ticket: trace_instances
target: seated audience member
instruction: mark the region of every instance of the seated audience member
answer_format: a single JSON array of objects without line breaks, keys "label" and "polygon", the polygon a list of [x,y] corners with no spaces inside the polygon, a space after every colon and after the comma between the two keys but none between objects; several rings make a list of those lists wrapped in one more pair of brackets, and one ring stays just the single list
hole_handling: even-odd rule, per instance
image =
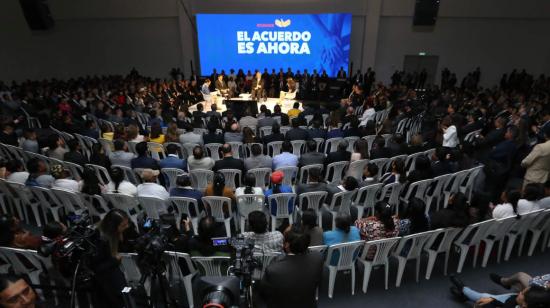
[{"label": "seated audience member", "polygon": [[148,169],[144,169],[141,173],[142,184],[137,186],[137,197],[154,197],[159,198],[165,200],[169,198],[169,194],[163,186],[157,184],[157,178],[160,173],[158,170]]},{"label": "seated audience member", "polygon": [[75,192],[79,192],[81,185],[78,181],[70,178],[70,172],[61,165],[54,165],[50,167],[50,171],[55,180],[52,185],[52,188],[60,188],[68,190]]},{"label": "seated audience member", "polygon": [[6,173],[5,171],[6,180],[11,182],[15,182],[21,184],[25,184],[25,183],[29,177],[29,172],[25,171],[23,165],[23,164],[20,160],[16,159],[17,160],[11,160],[6,163]]},{"label": "seated audience member", "polygon": [[81,134],[84,136],[86,136],[95,139],[99,139],[99,131],[96,124],[93,120],[86,120],[84,125],[84,129]]},{"label": "seated audience member", "polygon": [[306,146],[307,152],[301,155],[298,162],[299,167],[307,166],[309,165],[318,164],[323,165],[325,160],[325,154],[317,151],[317,143],[313,140],[309,140],[306,142]]},{"label": "seated audience member", "polygon": [[352,191],[358,188],[358,180],[351,176],[347,176],[342,180],[341,185],[331,184],[327,184],[327,188],[328,194],[326,202],[329,205],[332,201],[334,194],[341,192],[348,191]]},{"label": "seated audience member", "polygon": [[38,186],[47,188],[51,188],[55,179],[55,178],[48,173],[48,168],[45,162],[38,158],[32,158],[27,161],[27,169],[30,174],[29,175],[24,185],[31,186]]},{"label": "seated audience member", "polygon": [[343,136],[346,137],[361,137],[364,135],[362,131],[359,127],[360,122],[359,121],[356,116],[351,116],[349,122],[349,127],[343,131]]},{"label": "seated audience member", "polygon": [[0,247],[8,247],[26,249],[38,249],[42,243],[41,237],[36,235],[32,235],[29,231],[22,228],[20,222],[17,218],[5,215],[0,215]]},{"label": "seated audience member", "polygon": [[107,184],[107,191],[113,193],[120,193],[125,194],[131,196],[136,196],[137,192],[137,188],[134,184],[130,182],[125,180],[125,173],[121,168],[117,167],[112,167],[110,171],[110,176],[112,181]]},{"label": "seated audience member", "polygon": [[239,196],[247,194],[263,195],[263,191],[261,187],[256,187],[256,179],[254,175],[250,173],[247,173],[244,177],[244,187],[240,187],[236,188],[235,195],[236,197]]},{"label": "seated audience member", "polygon": [[550,179],[546,181],[546,182],[544,185],[544,198],[540,199],[538,203],[539,203],[540,208],[545,209],[549,209],[550,207]]},{"label": "seated audience member", "polygon": [[69,152],[65,149],[65,143],[63,139],[57,134],[53,134],[48,137],[48,148],[47,155],[48,157],[57,159],[63,161],[65,153]]},{"label": "seated audience member", "polygon": [[240,130],[238,123],[234,123],[230,125],[230,130],[225,132],[224,135],[224,142],[243,142],[243,136]]},{"label": "seated audience member", "polygon": [[40,148],[37,139],[37,135],[35,130],[31,128],[27,128],[24,133],[24,137],[25,139],[21,145],[21,148],[25,151],[31,152],[34,153],[40,153]]},{"label": "seated audience member", "polygon": [[0,143],[6,144],[14,146],[18,146],[18,138],[15,132],[14,128],[14,124],[9,122],[7,123],[2,124],[2,131],[0,131]]},{"label": "seated audience member", "polygon": [[[272,215],[276,215],[277,211],[277,206],[274,199],[270,205],[268,197],[274,194],[285,193],[291,193],[293,192],[291,187],[286,185],[282,184],[284,176],[284,173],[280,171],[274,171],[271,175],[271,187],[265,191],[265,199]],[[288,212],[292,214],[293,210],[294,200],[290,199],[288,206]]]},{"label": "seated audience member", "polygon": [[466,227],[469,223],[468,207],[467,202],[467,197],[462,193],[455,193],[449,198],[447,207],[439,210],[431,214],[431,228],[433,229],[453,227],[461,228]]},{"label": "seated audience member", "polygon": [[329,124],[327,132],[326,139],[339,138],[343,138],[343,132],[340,128],[340,119],[336,116],[332,116],[329,120],[330,124]]},{"label": "seated audience member", "polygon": [[378,183],[378,172],[379,170],[377,165],[373,163],[369,163],[366,167],[363,172],[363,177],[362,175],[363,180],[360,184],[360,187],[368,186],[369,185]]},{"label": "seated audience member", "polygon": [[278,123],[274,123],[272,127],[272,133],[268,135],[265,135],[262,140],[263,140],[264,146],[266,146],[271,142],[280,141],[284,141],[285,139],[285,135],[280,132],[280,126]]},{"label": "seated audience member", "polygon": [[139,134],[139,130],[138,126],[134,124],[130,124],[127,128],[127,135],[126,133],[127,141],[130,142],[135,142],[137,143],[145,141],[145,137],[143,135]]},{"label": "seated audience member", "polygon": [[210,122],[207,125],[208,133],[204,135],[203,134],[203,138],[204,144],[209,144],[214,143],[223,144],[224,142],[224,135],[222,134],[218,134],[217,131],[218,127],[217,120],[211,118]]},{"label": "seated audience member", "polygon": [[248,127],[249,128],[255,131],[258,126],[258,119],[250,114],[248,111],[245,111],[244,115],[240,118],[239,122],[238,122],[240,127],[243,127],[243,132],[244,134],[244,129]]},{"label": "seated audience member", "polygon": [[314,209],[308,208],[303,211],[301,217],[301,223],[302,231],[310,236],[310,246],[316,246],[323,245],[323,231],[321,227],[317,225],[318,218],[316,213]]},{"label": "seated audience member", "polygon": [[165,137],[162,130],[161,123],[157,121],[151,123],[151,125],[149,137],[149,141],[152,142],[160,144],[164,144],[165,142]]},{"label": "seated audience member", "polygon": [[22,308],[29,307],[27,308],[42,307],[38,302],[38,297],[35,291],[29,284],[25,278],[12,274],[7,273],[5,274],[0,274],[0,306],[7,308]]},{"label": "seated audience member", "polygon": [[255,127],[244,126],[246,127],[243,128],[243,142],[244,144],[248,144],[261,143],[261,139],[257,136],[256,135],[254,131]]},{"label": "seated audience member", "polygon": [[231,251],[230,246],[213,246],[212,239],[217,237],[221,237],[225,235],[216,230],[216,222],[212,216],[206,216],[199,220],[198,227],[198,235],[193,236],[189,241],[189,248],[191,256],[229,256]]},{"label": "seated audience member", "polygon": [[164,168],[174,168],[182,170],[187,171],[187,163],[184,159],[180,159],[178,155],[178,148],[179,147],[174,144],[170,144],[166,147],[166,151],[167,157],[159,161],[159,166],[161,169]]},{"label": "seated audience member", "polygon": [[308,134],[311,139],[317,138],[326,139],[327,133],[325,129],[321,128],[322,124],[322,120],[314,118],[311,122],[312,127],[308,130]]},{"label": "seated audience member", "polygon": [[289,117],[290,118],[297,118],[301,112],[300,108],[300,104],[298,102],[294,102],[296,103],[293,103],[293,108],[288,110],[287,114]]},{"label": "seated audience member", "polygon": [[547,124],[544,131],[545,141],[544,143],[537,144],[527,156],[522,160],[521,165],[522,167],[526,168],[524,179],[524,185],[531,183],[543,183],[550,179],[550,125]]},{"label": "seated audience member", "polygon": [[389,158],[391,157],[391,153],[389,149],[385,146],[386,142],[384,138],[380,137],[378,137],[374,140],[372,148],[370,152],[370,158],[371,160],[375,159],[384,158]]},{"label": "seated audience member", "polygon": [[[105,153],[105,150],[103,146],[99,143],[95,143],[92,147],[92,151],[90,159],[90,163],[96,165],[105,167],[106,169],[110,169],[111,163],[108,157]],[[145,148],[147,148],[146,144],[145,143]]]},{"label": "seated audience member", "polygon": [[217,196],[222,197],[220,196],[226,197],[231,199],[234,205],[236,199],[233,190],[225,185],[225,178],[222,173],[216,172],[214,175],[213,182],[207,186],[204,196]]},{"label": "seated audience member", "polygon": [[249,229],[252,232],[245,232],[242,234],[245,238],[254,240],[254,252],[265,253],[283,252],[283,235],[278,231],[268,231],[268,221],[266,216],[264,212],[260,211],[254,211],[249,213],[248,217]]},{"label": "seated audience member", "polygon": [[[400,221],[396,216],[392,216],[392,209],[390,205],[383,201],[378,201],[374,207],[374,215],[366,218],[359,219],[355,222],[355,226],[359,229],[362,240],[369,241],[395,237],[399,235],[399,229]],[[376,250],[369,250],[367,258],[372,259],[376,251]]]},{"label": "seated audience member", "polygon": [[290,166],[294,166],[294,167],[298,166],[298,157],[292,153],[293,150],[290,141],[284,141],[282,145],[282,150],[281,154],[279,154],[273,157],[272,164],[272,168],[273,170],[277,170],[277,168]]},{"label": "seated audience member", "polygon": [[178,128],[176,122],[170,122],[168,125],[165,136],[165,142],[180,142],[180,133],[178,132]]},{"label": "seated audience member", "polygon": [[[245,169],[243,160],[235,158],[233,156],[231,145],[225,143],[220,149],[223,156],[220,160],[216,161],[212,170],[216,172],[223,169],[234,169],[241,170],[242,174],[245,174]],[[238,185],[238,180],[237,183]]]},{"label": "seated audience member", "polygon": [[545,284],[544,286],[534,285],[529,286],[517,293],[494,294],[477,292],[469,287],[465,286],[463,282],[455,276],[451,276],[450,278],[453,285],[450,289],[451,293],[460,301],[467,301],[475,303],[475,307],[510,307],[541,308],[546,308],[550,302],[550,290]]},{"label": "seated audience member", "polygon": [[529,183],[524,187],[523,194],[522,198],[518,200],[517,207],[517,211],[519,215],[524,215],[531,212],[536,211],[540,209],[538,202],[543,195],[543,190],[542,185],[535,183]]},{"label": "seated audience member", "polygon": [[294,226],[284,233],[284,249],[287,254],[282,258],[271,263],[267,268],[260,283],[260,292],[266,303],[268,308],[291,307],[317,307],[316,293],[322,279],[323,265],[323,258],[320,253],[307,251],[310,244],[310,237],[297,227]]},{"label": "seated audience member", "polygon": [[214,117],[219,119],[221,118],[221,114],[218,112],[217,111],[217,106],[215,103],[210,105],[211,110],[206,113],[206,117],[210,117],[210,118]]},{"label": "seated audience member", "polygon": [[148,153],[147,142],[141,142],[136,145],[136,147],[137,157],[131,160],[131,167],[132,169],[137,168],[147,168],[155,170],[159,170],[159,166],[157,161],[154,159],[148,156]]},{"label": "seated audience member", "polygon": [[192,125],[188,123],[184,123],[184,128],[185,132],[179,136],[179,142],[183,144],[186,143],[196,144],[201,145],[203,144],[203,138],[201,134],[199,134],[195,133]]},{"label": "seated audience member", "polygon": [[384,183],[384,185],[395,183],[405,183],[407,179],[406,176],[405,165],[403,160],[401,159],[396,159],[391,162],[391,171],[381,176],[380,182]]},{"label": "seated audience member", "polygon": [[83,168],[82,179],[80,183],[80,191],[85,194],[90,195],[101,195],[102,193],[107,191],[107,188],[103,186],[100,182],[98,177],[94,169],[88,166]]},{"label": "seated audience member", "polygon": [[257,168],[271,168],[272,166],[272,158],[269,156],[263,154],[262,147],[260,144],[253,144],[251,147],[251,153],[252,155],[244,160],[245,169],[248,171],[249,170]]},{"label": "seated audience member", "polygon": [[64,156],[63,160],[69,162],[74,163],[78,165],[83,166],[88,163],[88,159],[81,153],[81,148],[79,143],[77,139],[72,139],[67,142],[67,145],[69,149],[69,151],[64,154]]},{"label": "seated audience member", "polygon": [[346,214],[338,214],[335,220],[335,225],[336,229],[331,231],[325,231],[323,234],[323,241],[325,245],[329,246],[337,244],[361,240],[361,239],[358,227],[352,226],[352,220],[350,215]]},{"label": "seated audience member", "polygon": [[424,155],[419,155],[415,160],[415,166],[414,170],[411,171],[407,177],[407,180],[411,183],[417,182],[419,181],[433,178],[433,173],[431,167],[429,158],[428,158]]},{"label": "seated audience member", "polygon": [[273,110],[272,116],[278,123],[281,126],[288,126],[289,124],[289,117],[287,114],[283,113],[282,114],[281,106],[277,105],[274,106],[274,112]]},{"label": "seated audience member", "polygon": [[406,209],[405,214],[400,220],[400,230],[399,232],[400,236],[425,232],[430,230],[430,219],[425,210],[426,206],[425,202],[418,198],[414,197],[410,199]]},{"label": "seated audience member", "polygon": [[336,162],[347,161],[349,162],[351,157],[351,153],[347,150],[348,146],[348,142],[345,140],[343,140],[338,144],[337,151],[328,153],[326,158],[325,161],[325,167],[330,164]]},{"label": "seated audience member", "polygon": [[187,162],[187,163],[189,170],[200,169],[207,170],[211,170],[215,163],[213,159],[211,157],[205,156],[204,155],[204,151],[202,147],[200,146],[195,146],[193,149],[193,155],[188,157]]},{"label": "seated audience member", "polygon": [[355,143],[353,147],[354,148],[354,152],[352,153],[350,158],[350,162],[361,160],[369,159],[368,146],[368,145],[367,141],[363,139],[358,139]]},{"label": "seated audience member", "polygon": [[496,205],[492,207],[492,218],[496,219],[500,219],[509,217],[514,216],[518,216],[517,209],[517,203],[521,197],[521,193],[516,190],[511,190],[501,193],[501,203]]},{"label": "seated audience member", "polygon": [[297,140],[306,140],[310,139],[309,135],[307,130],[299,127],[300,125],[300,120],[297,118],[293,118],[291,121],[292,127],[286,134],[286,140],[292,141]]},{"label": "seated audience member", "polygon": [[[203,207],[202,200],[203,194],[201,191],[194,189],[191,184],[191,180],[188,174],[183,174],[185,175],[178,176],[176,180],[176,187],[171,189],[169,193],[171,197],[184,197],[193,199],[197,200],[197,205],[200,211]],[[190,206],[190,212],[194,215],[196,215],[194,208]]]},{"label": "seated audience member", "polygon": [[300,183],[296,185],[296,193],[298,196],[304,193],[309,192],[327,191],[327,186],[322,180],[321,170],[317,168],[309,169],[308,175],[308,179],[307,183]]},{"label": "seated audience member", "polygon": [[442,147],[437,147],[431,158],[432,160],[431,168],[434,176],[435,177],[446,174],[452,173],[453,171],[452,167],[450,163],[450,155],[446,149]]},{"label": "seated audience member", "polygon": [[114,146],[114,151],[109,155],[109,159],[112,165],[121,166],[131,168],[131,160],[136,156],[132,153],[128,153],[128,148],[123,139],[117,139],[113,142]]},{"label": "seated audience member", "polygon": [[262,118],[259,114],[258,117],[258,121],[257,126],[258,128],[265,127],[271,127],[275,124],[275,120],[272,117],[271,111],[264,106],[266,105],[262,105],[263,108],[260,108],[261,114],[263,116]]},{"label": "seated audience member", "polygon": [[423,144],[423,139],[421,134],[417,134],[412,136],[407,150],[407,154],[413,154],[425,151],[426,150]]},{"label": "seated audience member", "polygon": [[406,137],[399,133],[397,133],[393,135],[388,144],[388,148],[390,152],[391,157],[393,157],[399,155],[406,154],[408,149],[405,138]]}]

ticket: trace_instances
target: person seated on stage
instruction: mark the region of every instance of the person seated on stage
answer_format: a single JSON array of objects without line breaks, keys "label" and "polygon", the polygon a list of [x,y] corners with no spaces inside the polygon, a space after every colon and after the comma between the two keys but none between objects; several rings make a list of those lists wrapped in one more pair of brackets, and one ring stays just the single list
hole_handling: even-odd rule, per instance
[{"label": "person seated on stage", "polygon": [[285,99],[295,99],[297,90],[296,86],[296,82],[291,78],[289,78],[288,77],[287,82],[288,91],[280,91],[279,101],[281,101]]},{"label": "person seated on stage", "polygon": [[258,100],[262,97],[266,98],[265,97],[264,82],[265,82],[260,72],[258,70],[255,75],[253,80],[252,81],[251,99],[254,100]]},{"label": "person seated on stage", "polygon": [[208,96],[212,94],[210,90],[210,88],[211,80],[207,78],[204,82],[201,88],[201,93],[204,95]]},{"label": "person seated on stage", "polygon": [[215,85],[216,90],[220,92],[220,94],[224,97],[231,98],[232,96],[231,90],[230,89],[225,80],[223,75],[218,75],[218,78]]}]

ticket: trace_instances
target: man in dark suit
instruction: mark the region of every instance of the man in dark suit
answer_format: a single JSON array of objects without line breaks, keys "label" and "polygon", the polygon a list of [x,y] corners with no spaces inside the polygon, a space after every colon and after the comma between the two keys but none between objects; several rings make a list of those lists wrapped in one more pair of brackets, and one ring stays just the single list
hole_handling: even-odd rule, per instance
[{"label": "man in dark suit", "polygon": [[265,91],[264,86],[265,82],[263,78],[262,79],[262,75],[259,71],[257,72],[256,72],[255,76],[252,81],[251,96],[252,100],[259,100],[260,98],[265,97]]},{"label": "man in dark suit", "polygon": [[216,161],[214,166],[212,170],[216,172],[222,169],[235,169],[240,170],[244,176],[246,170],[244,164],[243,160],[234,158],[232,156],[232,152],[231,145],[225,143],[221,148],[221,150],[223,157],[221,160]]},{"label": "man in dark suit", "polygon": [[161,168],[175,168],[187,171],[187,164],[186,160],[182,159],[179,158],[178,153],[178,147],[173,144],[169,144],[166,149],[167,157],[161,160],[160,159],[159,166]]},{"label": "man in dark suit", "polygon": [[69,148],[69,152],[65,153],[63,159],[64,157],[64,161],[74,163],[78,165],[83,166],[88,163],[88,159],[80,152],[80,145],[77,139],[72,139],[67,141],[67,145]]},{"label": "man in dark suit", "polygon": [[312,121],[312,127],[308,130],[308,134],[310,138],[314,139],[315,138],[319,138],[326,139],[326,137],[327,133],[325,129],[321,128],[322,123],[322,119],[315,119],[315,117]]},{"label": "man in dark suit", "polygon": [[326,191],[327,187],[326,183],[322,183],[322,177],[321,170],[316,168],[311,168],[308,173],[308,183],[304,184],[301,183],[296,186],[296,193],[298,196],[303,193],[311,192]]},{"label": "man in dark suit", "polygon": [[[203,208],[202,200],[203,194],[198,190],[194,189],[191,185],[191,183],[189,175],[182,175],[177,178],[176,183],[177,187],[170,190],[170,196],[175,197],[184,197],[193,199],[197,200],[199,209]],[[193,207],[190,207],[191,214],[194,214],[195,211]]]},{"label": "man in dark suit", "polygon": [[441,175],[448,174],[453,172],[452,167],[449,161],[450,155],[446,149],[442,147],[437,147],[432,157],[432,162],[431,167],[434,178]]},{"label": "man in dark suit", "polygon": [[132,159],[131,164],[131,168],[141,168],[148,169],[159,170],[159,166],[156,160],[150,157],[148,157],[147,152],[147,142],[141,142],[136,145],[136,150],[138,157]]},{"label": "man in dark suit", "polygon": [[308,140],[306,143],[307,150],[308,152],[301,155],[299,159],[299,167],[316,164],[320,164],[323,165],[324,163],[325,157],[324,153],[318,152],[317,151],[317,143],[313,140]]},{"label": "man in dark suit", "polygon": [[323,268],[323,259],[320,253],[307,251],[310,243],[310,237],[304,233],[297,227],[292,227],[289,231],[285,232],[284,247],[287,255],[275,261],[268,266],[260,283],[260,292],[265,300],[268,307],[317,307],[316,292],[321,280]]},{"label": "man in dark suit", "polygon": [[299,127],[299,118],[295,118],[291,121],[292,125],[292,129],[289,130],[286,134],[286,139],[290,141],[299,140],[306,140],[310,139],[309,136],[308,131],[304,129]]},{"label": "man in dark suit", "polygon": [[325,166],[335,162],[346,161],[350,161],[351,156],[351,152],[347,151],[348,146],[348,142],[346,140],[342,140],[338,145],[337,151],[328,153],[328,154],[325,160]]},{"label": "man in dark suit", "polygon": [[384,138],[380,137],[377,137],[373,143],[373,147],[370,152],[370,159],[386,158],[390,158],[391,157],[391,153],[389,149],[385,147],[385,142]]},{"label": "man in dark suit", "polygon": [[266,145],[271,142],[278,141],[283,141],[286,139],[285,138],[284,134],[281,134],[280,131],[280,127],[276,122],[272,127],[272,133],[269,135],[264,136],[262,142],[263,140],[264,145]]},{"label": "man in dark suit", "polygon": [[231,91],[226,82],[223,75],[218,75],[218,77],[215,83],[215,87],[217,91],[219,91],[222,96],[231,98],[229,97],[233,96],[231,95]]}]

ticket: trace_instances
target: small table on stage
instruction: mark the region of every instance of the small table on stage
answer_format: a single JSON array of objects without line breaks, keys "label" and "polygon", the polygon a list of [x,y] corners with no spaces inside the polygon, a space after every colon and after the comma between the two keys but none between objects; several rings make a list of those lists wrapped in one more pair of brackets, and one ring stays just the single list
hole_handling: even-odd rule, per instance
[{"label": "small table on stage", "polygon": [[256,116],[258,113],[258,106],[259,102],[251,99],[251,94],[242,94],[238,97],[229,99],[224,101],[228,109],[233,111],[234,115],[238,118],[242,117],[247,110],[251,116]]}]

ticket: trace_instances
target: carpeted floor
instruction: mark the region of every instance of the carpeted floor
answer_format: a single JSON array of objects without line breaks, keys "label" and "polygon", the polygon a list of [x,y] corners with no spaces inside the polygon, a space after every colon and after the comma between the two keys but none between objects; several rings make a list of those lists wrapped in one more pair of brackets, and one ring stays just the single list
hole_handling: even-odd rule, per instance
[{"label": "carpeted floor", "polygon": [[[450,283],[447,277],[443,275],[443,255],[439,255],[438,259],[430,280],[425,280],[426,259],[421,263],[419,284],[415,282],[415,261],[408,262],[400,288],[395,287],[397,263],[393,262],[390,266],[389,289],[384,291],[384,272],[382,268],[373,271],[366,295],[361,290],[363,274],[362,269],[356,272],[356,278],[355,295],[351,296],[351,274],[339,273],[337,277],[333,299],[329,299],[327,295],[328,283],[328,272],[325,272],[323,285],[320,291],[320,308],[335,307],[397,307],[402,308],[415,307],[443,307],[447,308],[472,307],[471,303],[459,303],[452,298],[449,291]],[[550,273],[550,252],[548,248],[543,254],[538,247],[532,257],[527,257],[525,252],[522,257],[517,257],[517,249],[513,252],[509,262],[496,263],[496,258],[492,255],[486,268],[480,268],[479,263],[476,268],[472,268],[472,254],[470,254],[465,264],[462,274],[458,275],[466,285],[480,291],[499,294],[506,291],[502,288],[490,281],[488,276],[490,272],[506,275],[521,271],[534,275],[545,273]],[[449,273],[456,272],[457,260],[456,254],[452,254],[449,264]]]}]

